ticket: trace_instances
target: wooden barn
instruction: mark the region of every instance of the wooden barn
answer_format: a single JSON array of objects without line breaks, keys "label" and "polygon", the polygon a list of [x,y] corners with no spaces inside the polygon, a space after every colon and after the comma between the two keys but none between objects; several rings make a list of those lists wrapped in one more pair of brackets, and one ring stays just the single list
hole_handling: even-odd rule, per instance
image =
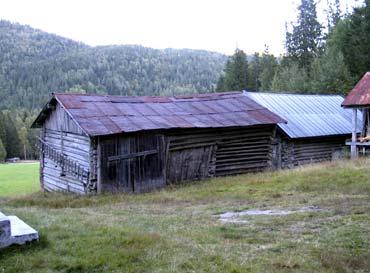
[{"label": "wooden barn", "polygon": [[360,150],[364,156],[369,149],[370,145],[370,72],[367,72],[351,91],[345,99],[342,104],[344,108],[352,112],[352,132],[351,141],[345,143],[351,147],[351,158],[357,158]]},{"label": "wooden barn", "polygon": [[[287,123],[279,123],[275,141],[278,146],[277,151],[276,164],[278,168],[289,168],[308,163],[312,163],[331,160],[344,157],[346,139],[350,137],[352,129],[351,122],[351,112],[342,108],[343,97],[336,95],[309,95],[291,94],[245,92],[246,95],[255,101],[286,120]],[[362,130],[358,126],[357,131]]]},{"label": "wooden barn", "polygon": [[144,192],[163,187],[168,184],[219,176],[258,171],[276,167],[273,160],[276,156],[276,147],[273,143],[278,123],[285,122],[282,118],[268,110],[240,92],[230,92],[176,97],[133,97],[68,94],[54,94],[39,115],[32,126],[41,128],[40,143],[41,155],[40,180],[42,188],[46,191],[67,191],[82,194],[108,191],[113,192]]}]

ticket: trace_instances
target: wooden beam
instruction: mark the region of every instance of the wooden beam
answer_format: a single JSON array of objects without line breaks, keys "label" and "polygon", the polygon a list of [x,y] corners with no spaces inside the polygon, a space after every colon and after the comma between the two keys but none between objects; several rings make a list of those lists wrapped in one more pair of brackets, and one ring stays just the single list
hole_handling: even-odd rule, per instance
[{"label": "wooden beam", "polygon": [[97,192],[99,195],[102,191],[102,167],[101,169],[102,163],[102,155],[101,144],[101,140],[98,136],[97,141]]},{"label": "wooden beam", "polygon": [[[40,146],[40,185],[42,190],[45,191],[44,184],[44,151],[41,147],[42,147],[42,144],[40,144],[41,148]],[[44,141],[45,135],[45,129],[43,126],[40,132],[40,140],[41,138],[43,142]]]},{"label": "wooden beam", "polygon": [[109,156],[108,159],[109,162],[113,161],[124,160],[132,159],[137,157],[150,155],[157,154],[158,152],[158,150],[150,150],[146,151],[140,152],[128,154],[115,156]]},{"label": "wooden beam", "polygon": [[351,159],[353,159],[357,158],[357,148],[356,144],[357,140],[357,109],[353,109],[352,112],[352,134],[351,151]]}]

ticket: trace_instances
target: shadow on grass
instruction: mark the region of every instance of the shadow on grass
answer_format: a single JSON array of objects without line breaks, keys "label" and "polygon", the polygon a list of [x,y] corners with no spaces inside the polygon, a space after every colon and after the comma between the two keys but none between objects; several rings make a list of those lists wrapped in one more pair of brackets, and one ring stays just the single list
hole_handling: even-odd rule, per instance
[{"label": "shadow on grass", "polygon": [[25,255],[39,251],[49,247],[51,245],[50,244],[46,236],[42,235],[44,236],[40,236],[38,241],[27,242],[26,244],[22,245],[12,245],[6,248],[0,249],[0,260],[7,258],[5,257],[10,257],[16,254],[25,254]]},{"label": "shadow on grass", "polygon": [[8,206],[15,207],[37,207],[57,209],[62,208],[77,208],[99,206],[112,203],[113,204],[124,200],[125,196],[124,194],[117,195],[109,194],[96,196],[96,195],[87,196],[83,196],[75,194],[69,193],[47,193],[39,192],[26,196],[16,197],[12,198],[8,198],[2,201],[2,203]]}]

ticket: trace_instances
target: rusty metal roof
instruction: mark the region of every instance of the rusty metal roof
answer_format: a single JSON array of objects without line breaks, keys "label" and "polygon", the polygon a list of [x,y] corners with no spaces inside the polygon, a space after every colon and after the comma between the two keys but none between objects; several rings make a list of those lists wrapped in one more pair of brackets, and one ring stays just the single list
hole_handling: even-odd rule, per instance
[{"label": "rusty metal roof", "polygon": [[370,72],[367,72],[363,77],[356,85],[348,95],[342,104],[343,107],[355,107],[370,106]]},{"label": "rusty metal roof", "polygon": [[[240,92],[227,92],[223,93],[202,94],[191,96],[161,97],[151,97],[147,96],[139,97],[112,96],[57,93],[53,94],[52,100],[59,102],[62,106],[88,135],[93,136],[106,135],[127,132],[134,132],[148,130],[168,129],[177,128],[208,128],[237,127],[268,124],[274,124],[285,122],[282,118],[268,110],[251,99],[245,96]],[[34,123],[33,127],[41,126],[49,114],[46,106]]]}]

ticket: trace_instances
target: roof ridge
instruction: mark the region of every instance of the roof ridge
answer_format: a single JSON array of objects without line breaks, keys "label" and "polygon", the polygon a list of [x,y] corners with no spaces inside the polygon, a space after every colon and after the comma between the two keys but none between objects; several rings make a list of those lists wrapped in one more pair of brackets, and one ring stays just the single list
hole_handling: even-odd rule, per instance
[{"label": "roof ridge", "polygon": [[238,96],[243,95],[243,91],[227,91],[225,92],[213,92],[207,93],[187,94],[170,96],[154,95],[153,96],[149,95],[142,96],[138,95],[131,96],[121,95],[100,94],[86,93],[75,93],[55,92],[50,93],[54,96],[85,96],[87,97],[92,96],[108,98],[171,98],[176,100],[179,99],[205,98],[213,96],[217,97],[230,96],[234,96],[232,95]]},{"label": "roof ridge", "polygon": [[324,96],[322,97],[328,96],[332,96],[345,98],[342,95],[338,94],[306,94],[292,93],[288,93],[268,92],[260,91],[262,92],[252,91],[245,91],[245,93],[255,94],[259,95],[259,94],[263,95],[264,94],[271,95],[275,95],[292,96]]}]

